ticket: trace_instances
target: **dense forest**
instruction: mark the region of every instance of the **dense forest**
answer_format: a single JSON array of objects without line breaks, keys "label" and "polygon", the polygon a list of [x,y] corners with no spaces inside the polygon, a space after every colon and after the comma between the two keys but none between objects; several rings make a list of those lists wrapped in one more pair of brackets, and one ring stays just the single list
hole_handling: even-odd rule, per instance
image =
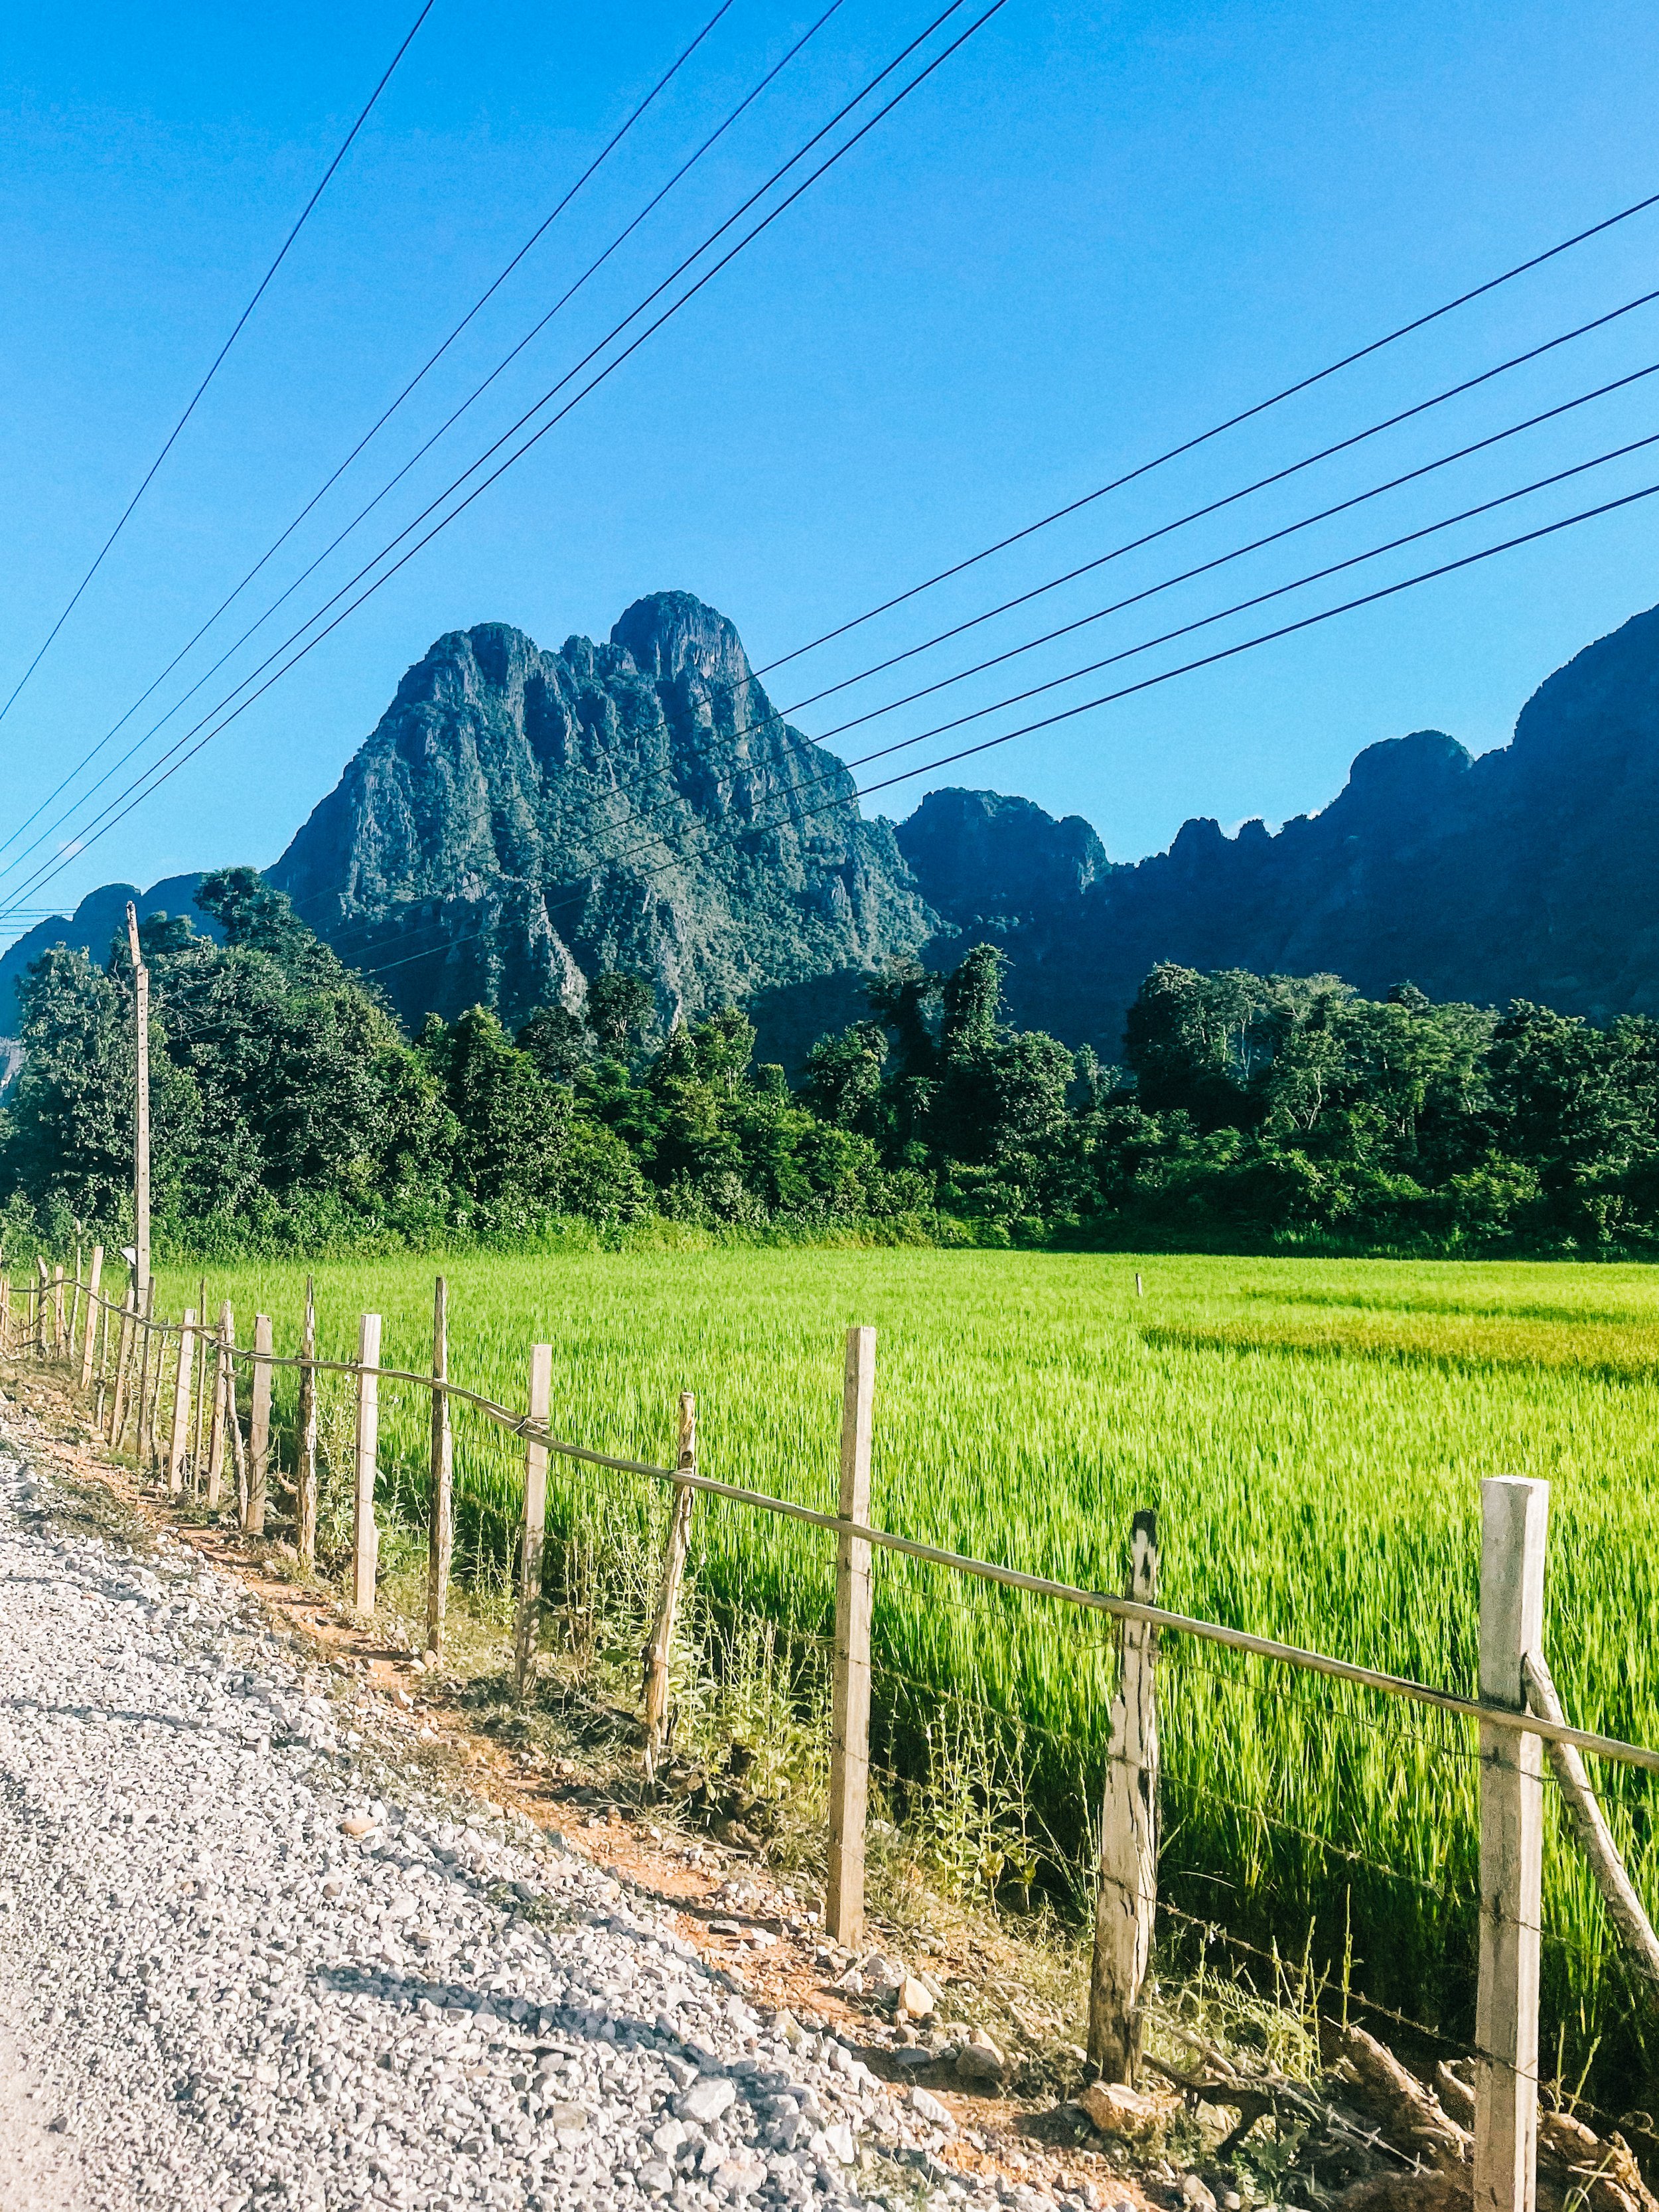
[{"label": "dense forest", "polygon": [[[383,1001],[296,919],[288,900],[251,869],[209,877],[198,896],[225,942],[165,915],[142,925],[152,986],[152,1104],[157,1248],[204,1252],[556,1238],[584,1223],[597,1235],[649,1234],[661,1223],[720,1232],[971,1243],[1649,1255],[1659,1243],[1659,1021],[1626,1017],[1604,1029],[1521,1001],[1500,1012],[1433,1002],[1407,983],[1369,1001],[1337,979],[1155,968],[1130,1010],[1121,1069],[1005,1020],[1002,953],[979,944],[945,975],[898,963],[867,984],[868,1017],[816,1044],[797,1088],[780,1066],[754,1064],[750,1024],[735,1009],[660,1036],[651,989],[625,973],[595,977],[582,1014],[544,1006],[513,1035],[482,1007],[406,1037]],[[123,939],[101,967],[82,951],[47,951],[22,985],[24,1061],[0,1116],[0,1192],[7,1248],[130,1237],[133,1037],[131,960]]]}]

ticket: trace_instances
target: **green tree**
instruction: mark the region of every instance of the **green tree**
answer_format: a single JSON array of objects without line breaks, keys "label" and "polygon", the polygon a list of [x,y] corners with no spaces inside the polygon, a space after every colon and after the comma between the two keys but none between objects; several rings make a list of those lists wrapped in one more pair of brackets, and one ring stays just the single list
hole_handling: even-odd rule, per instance
[{"label": "green tree", "polygon": [[586,1024],[602,1051],[618,1054],[638,1040],[656,1002],[650,985],[642,976],[627,972],[598,974],[587,987]]}]

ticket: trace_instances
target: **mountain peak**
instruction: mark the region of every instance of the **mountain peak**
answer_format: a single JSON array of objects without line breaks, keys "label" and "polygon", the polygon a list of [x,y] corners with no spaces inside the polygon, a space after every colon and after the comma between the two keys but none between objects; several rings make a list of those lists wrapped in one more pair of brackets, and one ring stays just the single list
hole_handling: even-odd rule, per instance
[{"label": "mountain peak", "polygon": [[735,627],[728,619],[688,592],[669,591],[650,593],[633,603],[612,627],[611,643],[627,651],[641,674],[653,679],[673,679],[690,675],[708,684],[737,686],[750,677],[750,665]]}]

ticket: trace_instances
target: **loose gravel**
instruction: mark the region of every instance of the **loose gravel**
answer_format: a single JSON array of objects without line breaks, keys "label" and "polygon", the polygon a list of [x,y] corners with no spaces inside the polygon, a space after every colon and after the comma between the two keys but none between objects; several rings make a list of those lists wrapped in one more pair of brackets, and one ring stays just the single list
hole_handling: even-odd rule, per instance
[{"label": "loose gravel", "polygon": [[[647,1904],[539,1832],[379,1767],[320,1671],[273,1639],[241,1591],[165,1534],[152,1548],[66,1528],[51,1483],[0,1437],[0,2014],[52,2142],[50,2201],[98,2208],[449,2208],[814,2207],[993,2204],[939,2161],[951,2116],[925,2092],[888,2089],[836,2039],[751,2010]],[[0,2209],[48,2203],[0,2183]],[[1002,2185],[1005,2197],[1035,2207],[1036,2192]]]}]

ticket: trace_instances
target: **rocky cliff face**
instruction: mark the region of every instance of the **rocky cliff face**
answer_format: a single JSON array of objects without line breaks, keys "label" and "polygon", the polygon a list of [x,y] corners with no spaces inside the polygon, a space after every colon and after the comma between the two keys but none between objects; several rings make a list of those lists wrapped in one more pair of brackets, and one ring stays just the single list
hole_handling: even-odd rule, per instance
[{"label": "rocky cliff face", "polygon": [[342,956],[378,977],[407,1020],[487,1001],[511,1024],[544,1001],[580,1006],[587,978],[604,969],[632,969],[653,980],[664,1023],[764,994],[770,1025],[793,1059],[816,1002],[893,953],[916,949],[936,927],[886,825],[859,818],[852,777],[839,762],[776,720],[731,623],[690,595],[671,592],[635,602],[602,645],[575,636],[550,653],[514,629],[492,623],[443,636],[406,676],[382,721],[270,874]]}]

